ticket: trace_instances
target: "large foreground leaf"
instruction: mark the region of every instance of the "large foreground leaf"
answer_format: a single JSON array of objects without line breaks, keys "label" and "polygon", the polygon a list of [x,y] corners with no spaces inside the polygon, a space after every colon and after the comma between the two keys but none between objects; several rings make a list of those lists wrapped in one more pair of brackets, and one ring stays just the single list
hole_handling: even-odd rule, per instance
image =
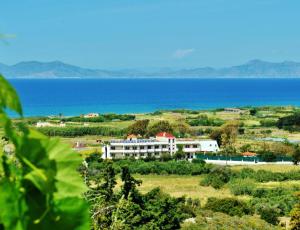
[{"label": "large foreground leaf", "polygon": [[22,115],[22,107],[21,105],[17,94],[13,87],[9,84],[7,80],[0,74],[0,109],[2,108],[7,109],[7,108],[12,110],[16,112],[21,115]]}]

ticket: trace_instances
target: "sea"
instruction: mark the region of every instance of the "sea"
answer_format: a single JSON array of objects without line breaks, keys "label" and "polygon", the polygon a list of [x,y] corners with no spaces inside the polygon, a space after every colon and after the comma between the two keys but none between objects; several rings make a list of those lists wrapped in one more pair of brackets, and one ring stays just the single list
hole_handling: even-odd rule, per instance
[{"label": "sea", "polygon": [[22,103],[25,116],[45,116],[62,114],[65,116],[73,116],[92,112],[105,113],[140,113],[153,112],[159,110],[188,109],[197,110],[230,107],[257,106],[265,106],[269,105],[276,106],[290,105],[295,106],[300,106],[300,79],[256,79],[251,79],[13,79],[9,80],[16,89]]}]

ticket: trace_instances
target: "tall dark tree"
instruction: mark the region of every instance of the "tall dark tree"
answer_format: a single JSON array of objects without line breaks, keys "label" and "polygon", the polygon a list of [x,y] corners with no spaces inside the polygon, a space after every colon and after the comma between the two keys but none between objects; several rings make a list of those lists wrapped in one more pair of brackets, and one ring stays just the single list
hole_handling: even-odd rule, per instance
[{"label": "tall dark tree", "polygon": [[121,191],[121,193],[124,197],[126,200],[131,192],[132,195],[136,195],[138,192],[136,188],[138,186],[143,182],[140,180],[138,180],[131,176],[129,169],[127,166],[125,166],[121,168],[121,179],[123,183]]}]

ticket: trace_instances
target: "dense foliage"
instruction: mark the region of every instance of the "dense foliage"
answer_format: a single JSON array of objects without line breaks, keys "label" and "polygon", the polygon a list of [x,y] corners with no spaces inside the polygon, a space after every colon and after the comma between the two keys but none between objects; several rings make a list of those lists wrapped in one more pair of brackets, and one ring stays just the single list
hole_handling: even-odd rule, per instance
[{"label": "dense foliage", "polygon": [[149,120],[139,120],[134,123],[135,124],[130,125],[127,129],[127,133],[128,135],[131,134],[137,135],[144,136],[146,135],[149,122]]},{"label": "dense foliage", "polygon": [[253,214],[253,210],[251,208],[246,202],[238,200],[239,199],[233,198],[226,198],[220,199],[212,197],[209,197],[205,206],[205,209],[208,209],[217,212],[222,212],[232,216],[238,216],[249,215]]},{"label": "dense foliage", "polygon": [[291,216],[291,223],[290,221],[291,230],[299,230],[300,228],[300,194],[299,192],[295,195],[297,195],[297,202],[293,208],[290,214]]},{"label": "dense foliage", "polygon": [[281,129],[285,129],[291,131],[299,131],[300,129],[300,113],[298,112],[291,115],[285,117],[279,118],[277,123],[277,127]]},{"label": "dense foliage", "polygon": [[157,136],[155,135],[161,132],[164,132],[173,133],[173,129],[174,130],[171,124],[167,121],[160,121],[156,123],[155,123],[149,127],[148,128],[147,132],[147,136]]},{"label": "dense foliage", "polygon": [[79,116],[75,117],[70,117],[62,118],[61,121],[66,122],[104,122],[117,120],[124,121],[128,121],[133,120],[135,119],[135,115],[121,114],[101,114],[97,117],[90,117],[90,118],[82,116],[80,118]]},{"label": "dense foliage", "polygon": [[199,115],[199,116],[191,118],[188,118],[188,124],[192,126],[220,126],[224,124],[225,122],[224,120],[217,118],[210,118],[206,115]]},{"label": "dense foliage", "polygon": [[230,216],[223,213],[213,212],[206,210],[197,215],[195,223],[187,223],[183,225],[183,230],[238,230],[236,229],[243,230],[273,230],[280,229],[278,226],[278,228],[265,222],[257,217],[251,216],[246,215],[241,217],[235,216]]},{"label": "dense foliage", "polygon": [[203,186],[211,186],[215,188],[215,189],[219,189],[229,182],[233,174],[229,167],[225,167],[219,166],[218,167],[214,167],[204,178],[200,183]]},{"label": "dense foliage", "polygon": [[195,216],[194,212],[195,204],[199,204],[199,202],[189,202],[183,197],[177,198],[173,198],[166,194],[157,188],[143,195],[137,189],[141,182],[132,177],[129,169],[126,165],[121,167],[121,175],[122,185],[120,190],[114,189],[116,184],[116,173],[110,162],[104,161],[100,168],[98,163],[100,163],[94,155],[86,159],[86,167],[82,166],[80,170],[86,179],[87,184],[90,185],[90,189],[86,195],[87,199],[91,205],[91,214],[93,221],[93,229],[162,229],[179,229],[181,223],[184,219]]},{"label": "dense foliage", "polygon": [[44,134],[48,136],[72,137],[82,136],[89,135],[110,136],[122,136],[125,134],[125,130],[121,129],[114,128],[108,127],[102,126],[104,127],[43,127],[36,129],[39,131]]},{"label": "dense foliage", "polygon": [[[88,206],[80,195],[87,189],[76,170],[81,161],[80,157],[69,149],[66,145],[61,144],[57,139],[50,139],[41,134],[36,131],[23,126],[15,127],[5,112],[5,109],[10,109],[22,116],[22,109],[15,91],[4,78],[0,75],[0,127],[4,129],[5,137],[5,142],[1,144],[0,149],[0,229],[16,229],[20,230],[27,229],[89,229],[89,225]],[[14,155],[9,155],[2,151],[3,146],[11,143],[14,147]]]},{"label": "dense foliage", "polygon": [[[209,172],[213,166],[202,161],[193,161],[196,163],[192,163],[187,161],[177,161],[171,160],[166,162],[155,160],[148,161],[131,159],[124,159],[122,160],[114,160],[113,166],[117,173],[121,172],[121,168],[124,166],[129,166],[130,173],[137,174],[135,173],[142,174],[159,174],[157,175],[166,174],[189,175],[197,175],[204,174]],[[91,163],[95,165],[92,173],[97,173],[98,168],[101,169],[105,163],[105,161],[102,161],[97,154],[94,155],[91,155],[91,157],[98,158],[97,162]]]},{"label": "dense foliage", "polygon": [[263,170],[258,170],[256,171],[252,169],[248,168],[243,168],[242,170],[238,171],[234,171],[232,170],[228,167],[222,166],[218,166],[220,167],[215,168],[208,173],[201,182],[201,185],[207,186],[211,186],[215,188],[220,188],[230,181],[237,179],[245,179],[247,178],[252,179],[257,182],[281,181],[294,180],[300,180],[300,171],[280,172],[274,172]]}]

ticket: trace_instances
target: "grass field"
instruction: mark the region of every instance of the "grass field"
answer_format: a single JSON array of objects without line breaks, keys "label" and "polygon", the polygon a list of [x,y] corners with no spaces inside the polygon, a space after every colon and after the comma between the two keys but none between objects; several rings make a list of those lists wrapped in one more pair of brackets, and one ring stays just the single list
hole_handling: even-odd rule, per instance
[{"label": "grass field", "polygon": [[[158,187],[163,191],[175,197],[185,196],[193,198],[199,198],[202,204],[205,203],[208,197],[216,197],[221,198],[230,197],[234,197],[227,188],[217,190],[211,187],[207,187],[201,186],[199,184],[201,180],[202,176],[192,176],[170,175],[134,175],[135,179],[139,179],[143,182],[139,188],[139,190],[143,193],[149,192],[152,189]],[[118,180],[118,185],[120,185],[120,180]],[[239,197],[244,199],[248,197]]]},{"label": "grass field", "polygon": [[296,170],[300,170],[300,165],[289,165],[271,164],[267,164],[263,165],[258,165],[240,166],[232,166],[232,169],[241,170],[239,169],[246,168],[250,168],[255,170],[259,170],[261,169],[270,171],[275,172],[286,172]]}]

